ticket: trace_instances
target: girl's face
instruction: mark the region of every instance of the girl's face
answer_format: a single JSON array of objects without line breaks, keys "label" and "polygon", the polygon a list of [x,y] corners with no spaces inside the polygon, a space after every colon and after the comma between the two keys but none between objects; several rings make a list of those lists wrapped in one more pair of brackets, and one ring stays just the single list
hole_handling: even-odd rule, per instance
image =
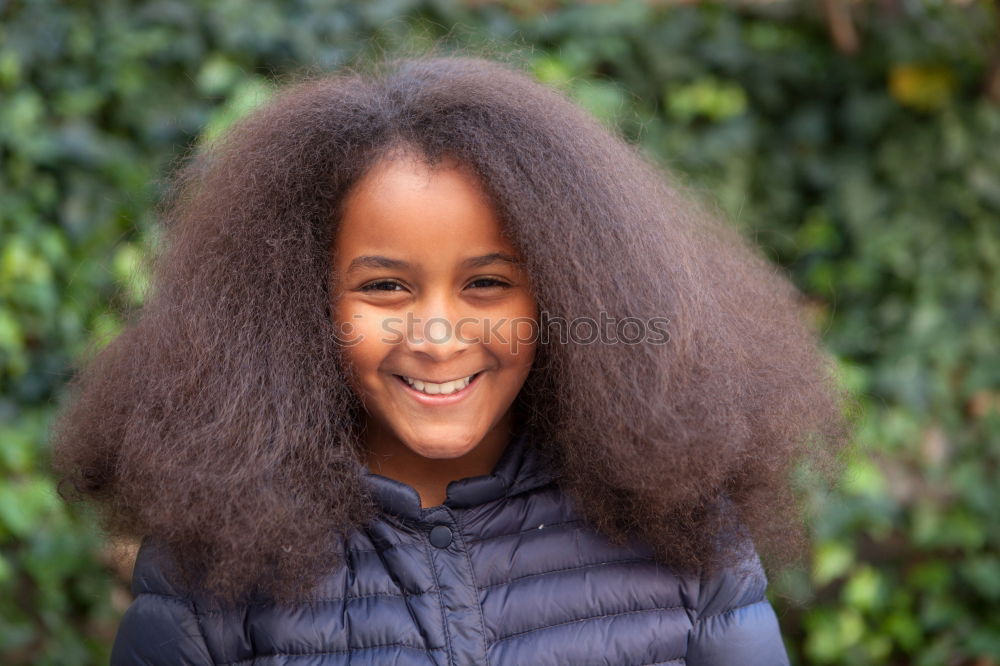
[{"label": "girl's face", "polygon": [[501,234],[501,225],[474,175],[449,165],[432,169],[414,158],[402,157],[381,162],[359,181],[345,199],[333,249],[333,323],[344,344],[355,388],[367,409],[366,439],[370,449],[391,453],[403,447],[426,458],[456,459],[470,452],[492,432],[494,440],[510,427],[510,409],[529,372],[535,353],[538,312],[527,276],[517,263],[521,257]]}]

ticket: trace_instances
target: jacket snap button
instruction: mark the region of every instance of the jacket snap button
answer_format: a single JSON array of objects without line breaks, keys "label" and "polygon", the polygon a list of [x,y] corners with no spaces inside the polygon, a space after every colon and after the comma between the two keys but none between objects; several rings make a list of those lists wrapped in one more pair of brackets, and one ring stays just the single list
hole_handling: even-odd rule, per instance
[{"label": "jacket snap button", "polygon": [[452,542],[452,532],[449,527],[442,525],[438,525],[433,528],[430,533],[430,542],[436,547],[441,548],[445,548]]}]

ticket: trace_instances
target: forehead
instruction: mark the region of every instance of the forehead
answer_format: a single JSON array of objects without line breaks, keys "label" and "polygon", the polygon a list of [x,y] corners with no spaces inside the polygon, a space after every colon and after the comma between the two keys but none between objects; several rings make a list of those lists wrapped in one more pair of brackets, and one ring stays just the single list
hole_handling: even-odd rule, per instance
[{"label": "forehead", "polygon": [[378,249],[381,253],[412,257],[465,255],[488,250],[504,250],[513,254],[513,247],[502,234],[502,225],[487,195],[476,177],[467,169],[448,163],[431,167],[418,158],[404,156],[387,160],[373,167],[349,192],[343,203],[334,245],[338,263],[349,260],[358,252]]}]

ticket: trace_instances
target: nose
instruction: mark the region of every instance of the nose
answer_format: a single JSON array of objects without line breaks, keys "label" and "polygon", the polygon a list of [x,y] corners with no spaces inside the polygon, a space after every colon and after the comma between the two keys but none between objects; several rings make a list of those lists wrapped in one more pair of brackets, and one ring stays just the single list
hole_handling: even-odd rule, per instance
[{"label": "nose", "polygon": [[409,351],[427,356],[436,361],[447,361],[477,342],[471,335],[473,329],[472,320],[467,316],[463,316],[460,308],[449,302],[442,300],[433,300],[412,311],[412,323],[407,329],[404,343]]}]

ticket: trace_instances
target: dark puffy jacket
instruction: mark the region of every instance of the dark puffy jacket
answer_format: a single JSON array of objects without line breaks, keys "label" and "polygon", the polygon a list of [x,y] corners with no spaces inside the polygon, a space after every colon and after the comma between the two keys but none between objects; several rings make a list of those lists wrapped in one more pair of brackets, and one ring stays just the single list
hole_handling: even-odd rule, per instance
[{"label": "dark puffy jacket", "polygon": [[766,580],[755,555],[751,577],[728,572],[709,580],[674,575],[641,546],[616,547],[584,523],[539,463],[525,434],[514,439],[491,474],[451,482],[444,505],[422,509],[415,489],[374,473],[368,477],[384,510],[380,518],[348,539],[346,564],[323,579],[318,600],[289,607],[261,604],[222,612],[206,599],[179,594],[158,562],[163,553],[148,536],[140,548],[131,584],[135,600],[124,615],[112,651],[111,666],[140,665],[277,664],[526,665],[706,665],[773,666],[788,663],[774,611],[765,596]]}]

